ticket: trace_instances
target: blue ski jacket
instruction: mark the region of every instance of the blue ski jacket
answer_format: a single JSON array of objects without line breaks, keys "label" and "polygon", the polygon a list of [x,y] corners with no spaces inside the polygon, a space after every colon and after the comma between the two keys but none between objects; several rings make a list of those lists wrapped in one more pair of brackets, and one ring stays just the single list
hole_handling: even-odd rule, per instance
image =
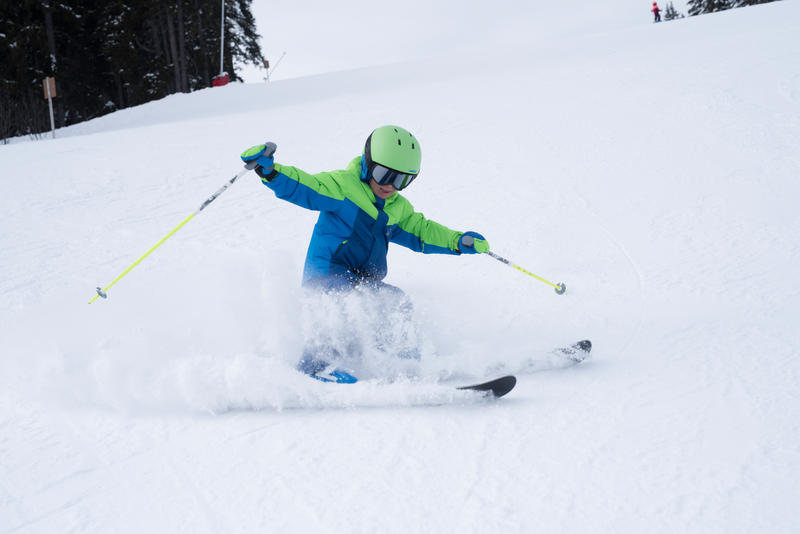
[{"label": "blue ski jacket", "polygon": [[375,197],[368,183],[361,180],[361,157],[355,157],[345,169],[311,175],[295,167],[277,164],[271,177],[262,177],[262,182],[275,193],[277,197],[302,207],[320,212],[308,249],[303,274],[303,285],[332,288],[368,281],[379,281],[386,277],[388,244],[394,242],[421,253],[458,254],[458,240],[462,233],[425,218],[423,214],[415,212],[411,203],[397,192],[386,200]]}]

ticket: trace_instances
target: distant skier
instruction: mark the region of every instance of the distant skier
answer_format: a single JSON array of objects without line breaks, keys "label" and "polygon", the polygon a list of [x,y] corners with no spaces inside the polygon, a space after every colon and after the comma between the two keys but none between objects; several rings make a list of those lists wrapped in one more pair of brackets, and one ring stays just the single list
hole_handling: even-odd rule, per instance
[{"label": "distant skier", "polygon": [[653,6],[651,10],[653,12],[654,16],[654,22],[657,23],[661,21],[660,10],[660,9],[657,4],[654,0],[653,5]]},{"label": "distant skier", "polygon": [[[256,162],[255,172],[260,176],[263,184],[274,191],[277,197],[302,207],[320,212],[308,249],[303,274],[303,286],[324,291],[348,291],[357,287],[388,301],[400,314],[381,314],[385,316],[409,316],[411,306],[403,291],[381,281],[387,274],[387,255],[389,242],[397,243],[417,252],[441,254],[483,253],[489,250],[489,243],[480,233],[455,231],[428,219],[414,210],[410,202],[398,193],[414,181],[420,172],[421,152],[418,140],[409,132],[401,127],[388,125],[375,129],[368,137],[361,155],[351,160],[345,169],[319,173],[313,175],[294,167],[274,163],[275,143],[253,146],[240,155],[245,163]],[[340,354],[333,348],[305,350],[298,369],[322,381],[351,382],[357,381],[351,374],[330,364]]]}]

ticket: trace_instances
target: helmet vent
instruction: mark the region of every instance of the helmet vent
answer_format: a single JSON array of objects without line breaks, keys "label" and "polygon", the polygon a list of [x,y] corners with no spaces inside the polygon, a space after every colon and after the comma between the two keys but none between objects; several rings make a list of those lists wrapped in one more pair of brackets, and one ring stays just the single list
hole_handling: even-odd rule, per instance
[{"label": "helmet vent", "polygon": [[401,145],[401,141],[399,138],[397,142],[400,147]]}]

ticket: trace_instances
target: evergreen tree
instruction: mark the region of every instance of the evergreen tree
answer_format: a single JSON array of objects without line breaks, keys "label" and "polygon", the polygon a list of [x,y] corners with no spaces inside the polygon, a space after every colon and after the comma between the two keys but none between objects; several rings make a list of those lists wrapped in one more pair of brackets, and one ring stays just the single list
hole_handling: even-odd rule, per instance
[{"label": "evergreen tree", "polygon": [[688,12],[690,16],[721,11],[737,7],[768,3],[776,0],[688,0]]},{"label": "evergreen tree", "polygon": [[[258,41],[260,37],[255,30],[255,19],[250,9],[251,0],[226,0],[226,53],[230,54],[231,60],[240,63],[247,63],[259,66],[263,64],[264,58]],[[226,71],[234,74],[233,79],[239,80],[231,64],[231,69]],[[230,8],[230,16],[227,15]]]},{"label": "evergreen tree", "polygon": [[0,63],[0,116],[4,117],[0,122],[0,138],[4,139],[12,135],[31,134],[49,129],[49,120],[46,106],[41,105],[43,101],[42,79],[52,73],[49,57],[45,20],[38,1],[30,0],[23,0],[19,2],[6,2],[0,13],[0,55],[3,59]]},{"label": "evergreen tree", "polygon": [[776,0],[734,0],[734,7],[741,7],[745,6],[761,4],[768,3],[775,1]]},{"label": "evergreen tree", "polygon": [[733,3],[737,0],[689,0],[687,3],[689,16],[693,16],[708,13],[723,11],[734,7]]},{"label": "evergreen tree", "polygon": [[664,19],[668,21],[676,19],[684,18],[684,15],[678,12],[675,8],[672,2],[668,2],[666,5]]},{"label": "evergreen tree", "polygon": [[[17,0],[3,3],[0,13],[0,92],[0,140],[19,135],[32,135],[49,130],[49,113],[42,95],[42,80],[47,76],[56,76],[58,97],[54,101],[57,127],[63,126],[92,118],[117,109],[140,104],[176,92],[187,92],[209,86],[219,64],[221,0],[72,0],[65,2],[50,0]],[[234,80],[238,80],[234,65],[245,63],[261,64],[263,58],[250,7],[252,0],[225,0],[225,47],[223,56],[225,69]]]}]

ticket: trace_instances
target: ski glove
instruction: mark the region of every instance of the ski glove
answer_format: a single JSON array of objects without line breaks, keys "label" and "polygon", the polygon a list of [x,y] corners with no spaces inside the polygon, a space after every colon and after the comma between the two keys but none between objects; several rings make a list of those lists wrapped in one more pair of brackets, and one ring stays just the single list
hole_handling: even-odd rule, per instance
[{"label": "ski glove", "polygon": [[277,148],[277,144],[270,142],[264,144],[254,146],[244,151],[240,156],[246,165],[255,162],[255,171],[260,177],[268,181],[272,179],[276,173],[274,169],[274,161],[273,156]]},{"label": "ski glove", "polygon": [[461,253],[468,254],[483,253],[488,252],[490,248],[487,240],[480,234],[472,231],[471,231],[463,233],[459,238],[458,243],[458,248]]}]

